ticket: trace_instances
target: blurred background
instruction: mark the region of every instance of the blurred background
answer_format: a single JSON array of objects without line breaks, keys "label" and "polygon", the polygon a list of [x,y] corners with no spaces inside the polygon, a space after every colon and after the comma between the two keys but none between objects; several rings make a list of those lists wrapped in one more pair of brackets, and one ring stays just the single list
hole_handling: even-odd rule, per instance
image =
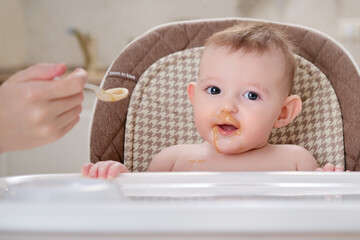
[{"label": "blurred background", "polygon": [[[339,42],[349,51],[356,61],[360,64],[360,1],[355,0],[199,0],[19,0],[0,0],[0,84],[16,71],[38,62],[67,63],[70,69],[81,66],[86,67],[90,74],[90,81],[99,84],[107,68],[127,44],[150,29],[161,24],[177,21],[208,18],[238,17],[257,18],[302,25],[316,29],[330,36]],[[86,97],[80,122],[73,131],[60,141],[50,145],[31,150],[0,154],[0,176],[40,173],[77,172],[82,164],[88,161],[88,135],[89,123],[94,100],[94,96],[86,92]]]}]

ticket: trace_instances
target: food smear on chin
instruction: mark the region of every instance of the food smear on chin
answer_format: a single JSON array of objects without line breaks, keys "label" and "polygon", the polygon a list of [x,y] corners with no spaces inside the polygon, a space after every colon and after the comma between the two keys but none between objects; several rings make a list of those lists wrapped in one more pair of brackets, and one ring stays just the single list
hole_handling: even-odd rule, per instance
[{"label": "food smear on chin", "polygon": [[214,140],[214,144],[216,151],[220,153],[221,152],[219,148],[219,135],[228,136],[239,136],[241,135],[240,124],[231,113],[221,111],[223,112],[221,112],[215,116],[217,124],[212,128]]},{"label": "food smear on chin", "polygon": [[212,128],[214,140],[214,144],[216,151],[220,153],[219,146],[218,147],[219,141],[219,131],[217,126],[215,126]]}]

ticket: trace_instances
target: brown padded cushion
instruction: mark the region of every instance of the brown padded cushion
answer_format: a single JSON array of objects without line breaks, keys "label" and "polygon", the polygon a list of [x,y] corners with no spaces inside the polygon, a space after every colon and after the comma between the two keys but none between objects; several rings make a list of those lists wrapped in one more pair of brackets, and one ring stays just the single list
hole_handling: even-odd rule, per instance
[{"label": "brown padded cushion", "polygon": [[[271,24],[282,29],[299,49],[298,54],[318,67],[327,77],[331,83],[337,95],[343,116],[344,132],[345,158],[346,170],[360,170],[360,123],[359,119],[360,115],[360,99],[356,96],[360,91],[360,78],[358,70],[343,49],[330,39],[320,33],[301,27],[275,23]],[[244,21],[250,21],[239,18],[232,19],[220,19],[174,23],[159,27],[143,35],[123,50],[111,66],[102,84],[104,89],[116,87],[127,87],[131,95],[139,78],[150,65],[162,57],[178,51],[201,46],[208,37],[214,33]],[[91,162],[111,159],[123,162],[124,154],[124,131],[129,98],[116,103],[106,103],[98,101],[96,105],[91,128],[90,147],[90,154]]]}]

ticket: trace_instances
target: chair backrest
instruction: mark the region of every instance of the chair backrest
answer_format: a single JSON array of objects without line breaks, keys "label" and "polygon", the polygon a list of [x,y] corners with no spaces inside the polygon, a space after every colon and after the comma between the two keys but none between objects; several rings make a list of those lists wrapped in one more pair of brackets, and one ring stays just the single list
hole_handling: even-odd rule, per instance
[{"label": "chair backrest", "polygon": [[[92,162],[111,159],[123,162],[125,149],[126,165],[135,171],[145,170],[153,154],[158,152],[163,147],[177,143],[202,141],[193,129],[191,108],[186,97],[186,82],[195,80],[198,61],[204,40],[216,32],[243,21],[256,21],[248,19],[217,19],[214,20],[193,21],[169,24],[152,30],[136,40],[123,50],[108,70],[102,84],[105,89],[119,86],[128,88],[133,95],[128,113],[130,99],[116,103],[97,102],[92,122],[90,147]],[[294,143],[302,145],[314,153],[320,163],[327,162],[342,163],[345,156],[346,168],[352,170],[359,170],[360,146],[359,141],[360,122],[355,120],[360,114],[357,107],[360,102],[355,93],[360,91],[360,78],[358,68],[343,48],[323,34],[303,27],[276,23],[269,23],[282,29],[299,48],[297,60],[301,67],[296,79],[295,92],[300,94],[304,103],[304,110],[290,126],[272,133],[271,143]],[[179,87],[180,91],[175,91],[175,95],[182,91],[185,95],[176,97],[160,91],[163,87],[159,79]],[[162,121],[169,127],[175,124],[168,132],[176,132],[172,137],[168,138],[161,135],[165,130],[155,128]],[[179,76],[174,72],[185,70],[187,74]],[[169,99],[174,99],[177,105],[172,107]],[[156,110],[152,112],[147,107],[152,106]],[[158,93],[163,94],[161,98],[156,98]],[[171,67],[160,67],[164,63]],[[141,130],[141,124],[147,125]]]},{"label": "chair backrest", "polygon": [[[148,68],[140,78],[133,92],[128,111],[125,132],[125,164],[130,171],[145,171],[154,155],[164,148],[175,144],[194,143],[199,143],[203,141],[195,128],[191,104],[187,98],[186,88],[188,83],[197,80],[200,59],[203,48],[193,48],[171,54],[160,59]],[[298,65],[293,92],[302,98],[303,106],[301,114],[288,126],[278,129],[274,128],[269,142],[279,144],[294,144],[301,145],[313,153],[321,166],[328,162],[344,166],[344,145],[341,112],[335,92],[326,76],[315,66],[303,58],[296,55]]]}]

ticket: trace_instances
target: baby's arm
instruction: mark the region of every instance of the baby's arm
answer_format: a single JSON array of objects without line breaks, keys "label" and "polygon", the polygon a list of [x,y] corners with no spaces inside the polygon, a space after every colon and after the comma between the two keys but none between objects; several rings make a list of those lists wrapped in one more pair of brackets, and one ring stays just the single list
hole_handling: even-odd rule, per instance
[{"label": "baby's arm", "polygon": [[299,146],[299,147],[295,153],[297,157],[297,170],[300,171],[316,171],[337,172],[342,172],[344,171],[344,167],[337,165],[335,166],[334,164],[328,163],[322,167],[319,167],[317,162],[316,160],[311,153],[304,148],[303,148]]},{"label": "baby's arm", "polygon": [[82,166],[81,171],[82,176],[87,176],[93,178],[106,178],[110,179],[114,178],[120,173],[128,172],[128,171],[125,166],[121,163],[116,161],[109,160],[107,161],[100,161],[94,164],[92,163],[87,163]]},{"label": "baby's arm", "polygon": [[155,156],[150,163],[146,171],[151,172],[160,172],[164,171],[164,172],[168,171],[168,172],[172,171],[178,155],[182,153],[178,151],[179,149],[179,145],[175,145],[164,149]]},{"label": "baby's arm", "polygon": [[319,167],[317,162],[313,155],[307,150],[304,148],[300,146],[298,146],[296,150],[293,154],[294,157],[296,157],[297,171],[313,171]]}]

